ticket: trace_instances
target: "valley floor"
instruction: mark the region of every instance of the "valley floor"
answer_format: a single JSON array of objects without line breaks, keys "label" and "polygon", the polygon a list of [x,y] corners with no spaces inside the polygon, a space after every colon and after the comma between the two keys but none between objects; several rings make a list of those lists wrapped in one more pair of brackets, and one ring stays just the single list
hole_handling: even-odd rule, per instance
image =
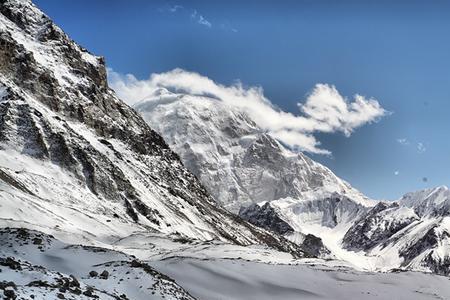
[{"label": "valley floor", "polygon": [[308,259],[295,259],[287,253],[278,252],[266,247],[258,246],[243,247],[220,242],[171,239],[166,237],[139,232],[118,240],[106,248],[94,247],[97,243],[92,240],[89,246],[73,245],[62,242],[54,237],[34,230],[7,228],[1,228],[0,233],[0,297],[7,290],[14,292],[19,298],[34,295],[36,299],[82,299],[90,299],[90,293],[102,299],[195,299],[214,300],[315,299],[345,300],[360,299],[450,299],[450,278],[417,272],[379,273],[357,271],[348,263],[336,260]]},{"label": "valley floor", "polygon": [[173,278],[192,295],[199,299],[217,300],[221,299],[234,300],[241,299],[246,300],[281,299],[285,300],[294,299],[328,299],[332,300],[383,299],[407,300],[416,299],[450,299],[450,278],[434,275],[415,272],[387,273],[363,273],[344,268],[310,264],[298,265],[277,265],[239,260],[204,260],[185,258],[173,258],[152,263],[153,267]]}]

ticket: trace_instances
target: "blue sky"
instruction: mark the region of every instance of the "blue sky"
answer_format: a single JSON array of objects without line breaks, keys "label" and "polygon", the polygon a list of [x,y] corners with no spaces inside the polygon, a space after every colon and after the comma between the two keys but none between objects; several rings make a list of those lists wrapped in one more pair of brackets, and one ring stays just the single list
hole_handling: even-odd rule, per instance
[{"label": "blue sky", "polygon": [[369,196],[378,199],[396,199],[405,192],[450,183],[450,1],[234,1],[179,1],[59,0],[35,0],[36,4],[55,20],[72,38],[95,54],[105,56],[108,66],[120,73],[132,73],[139,79],[147,79],[151,73],[166,72],[176,68],[197,72],[217,82],[228,85],[238,80],[249,86],[262,86],[266,97],[285,111],[299,114],[297,103],[304,101],[317,82],[335,85],[341,94],[351,98],[356,93],[376,99],[384,109],[392,113],[379,121],[356,129],[349,138],[342,133],[315,133],[322,147],[331,151],[333,156],[310,155],[315,159],[330,167],[335,173]]}]

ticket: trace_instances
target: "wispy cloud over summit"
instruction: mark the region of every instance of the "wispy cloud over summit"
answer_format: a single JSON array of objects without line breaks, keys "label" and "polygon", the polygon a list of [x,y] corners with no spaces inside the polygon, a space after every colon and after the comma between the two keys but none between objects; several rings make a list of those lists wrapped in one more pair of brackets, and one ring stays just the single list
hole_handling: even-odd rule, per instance
[{"label": "wispy cloud over summit", "polygon": [[234,108],[238,108],[249,115],[260,127],[291,148],[318,154],[332,154],[329,150],[320,147],[320,143],[313,134],[320,132],[330,133],[343,132],[348,138],[355,129],[368,123],[374,122],[387,113],[381,106],[377,100],[356,94],[351,102],[339,93],[335,86],[326,84],[317,84],[302,103],[297,104],[300,110],[299,114],[295,114],[281,110],[272,104],[270,100],[265,97],[261,87],[245,87],[239,82],[229,86],[222,85],[200,74],[180,69],[176,69],[165,73],[153,74],[146,80],[138,80],[132,74],[122,75],[109,70],[109,79],[112,87],[122,99],[131,105],[153,93],[157,88],[165,88],[173,92],[215,98]]}]

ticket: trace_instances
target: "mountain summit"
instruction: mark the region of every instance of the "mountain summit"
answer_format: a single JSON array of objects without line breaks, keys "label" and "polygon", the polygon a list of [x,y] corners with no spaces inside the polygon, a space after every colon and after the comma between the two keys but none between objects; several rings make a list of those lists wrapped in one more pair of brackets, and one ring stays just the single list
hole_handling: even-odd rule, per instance
[{"label": "mountain summit", "polygon": [[262,129],[244,112],[215,98],[178,93],[173,93],[161,87],[143,100],[135,104],[134,108],[143,115],[144,119],[157,131],[180,156],[185,166],[195,174],[219,203],[229,210],[237,213],[241,207],[265,201],[271,201],[286,198],[309,200],[325,198],[333,194],[346,195],[362,206],[372,206],[373,202],[334,174],[326,167],[312,160],[302,153],[290,151]]}]

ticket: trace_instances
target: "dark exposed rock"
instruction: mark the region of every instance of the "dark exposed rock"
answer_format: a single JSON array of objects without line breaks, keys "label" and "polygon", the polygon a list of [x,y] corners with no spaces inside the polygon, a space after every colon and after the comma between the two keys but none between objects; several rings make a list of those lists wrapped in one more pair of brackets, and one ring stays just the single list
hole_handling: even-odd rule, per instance
[{"label": "dark exposed rock", "polygon": [[105,279],[105,280],[109,278],[109,272],[106,270],[104,270],[99,276],[100,279]]},{"label": "dark exposed rock", "polygon": [[41,245],[43,242],[44,241],[40,238],[37,237],[33,239],[33,244],[36,245]]},{"label": "dark exposed rock", "polygon": [[17,296],[16,295],[14,290],[12,289],[5,289],[3,292],[4,295],[6,299],[16,299]]},{"label": "dark exposed rock", "polygon": [[129,201],[128,199],[124,199],[124,203],[126,208],[126,213],[131,217],[134,222],[138,222],[139,220],[139,218],[133,206]]},{"label": "dark exposed rock", "polygon": [[27,286],[34,287],[52,287],[54,286],[46,281],[38,280],[34,280],[36,281],[32,281],[27,284]]},{"label": "dark exposed rock", "polygon": [[17,287],[16,284],[12,281],[3,281],[1,282],[0,283],[0,289],[4,290],[9,287],[13,288],[14,290],[18,288]]},{"label": "dark exposed rock", "polygon": [[242,208],[239,213],[239,216],[245,220],[257,226],[283,235],[290,232],[294,231],[292,227],[286,222],[282,220],[274,209],[269,202],[267,202],[261,206],[257,204],[253,204],[246,208]]},{"label": "dark exposed rock", "polygon": [[304,241],[302,243],[302,247],[309,253],[317,257],[322,257],[330,255],[331,253],[328,248],[326,248],[322,241],[322,239],[316,236],[311,234],[307,234],[305,237]]},{"label": "dark exposed rock", "polygon": [[4,258],[0,257],[0,265],[3,266],[8,267],[13,270],[20,270],[22,269],[20,264],[21,263],[17,261],[12,257],[8,257]]},{"label": "dark exposed rock", "polygon": [[98,296],[94,294],[94,289],[91,287],[87,287],[87,288],[82,294],[88,297],[93,298],[98,298]]},{"label": "dark exposed rock", "polygon": [[98,272],[97,272],[93,270],[89,272],[89,276],[92,277],[97,277],[98,276]]},{"label": "dark exposed rock", "polygon": [[134,205],[139,213],[146,217],[148,220],[157,225],[161,225],[159,220],[163,218],[159,213],[157,210],[151,208],[146,205],[141,201],[137,198],[134,202]]},{"label": "dark exposed rock", "polygon": [[[282,235],[286,235],[294,232],[293,228],[288,223],[281,219],[278,214],[268,201],[262,205],[254,204],[246,208],[241,208],[239,215],[240,217],[256,226],[263,228]],[[313,235],[309,234],[299,247],[307,254],[313,257],[322,257],[326,255],[330,255],[330,251],[325,247],[321,239]]]},{"label": "dark exposed rock", "polygon": [[70,283],[70,287],[72,287],[79,288],[80,286],[80,284],[76,277],[72,275],[70,275],[70,277],[72,280]]},{"label": "dark exposed rock", "polygon": [[440,258],[433,257],[432,253],[431,253],[427,255],[423,261],[423,265],[424,265],[430,269],[433,273],[441,275],[448,276],[450,275],[450,257]]},{"label": "dark exposed rock", "polygon": [[31,195],[33,195],[35,194],[24,185],[20,182],[18,181],[12,176],[4,171],[0,169],[0,180],[1,180],[22,191]]}]

